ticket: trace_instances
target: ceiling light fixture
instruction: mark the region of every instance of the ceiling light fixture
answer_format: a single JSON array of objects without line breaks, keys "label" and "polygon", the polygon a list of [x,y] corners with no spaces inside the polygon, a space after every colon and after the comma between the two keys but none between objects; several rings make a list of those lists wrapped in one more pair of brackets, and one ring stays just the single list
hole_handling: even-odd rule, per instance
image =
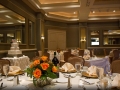
[{"label": "ceiling light fixture", "polygon": [[40,6],[34,1],[36,0],[31,0],[37,7],[38,8],[40,9]]},{"label": "ceiling light fixture", "polygon": [[8,15],[6,15],[4,16],[11,19],[12,18]]},{"label": "ceiling light fixture", "polygon": [[47,13],[44,14],[47,16]]},{"label": "ceiling light fixture", "polygon": [[13,22],[6,22],[8,23],[3,23],[6,24],[13,24]]},{"label": "ceiling light fixture", "polygon": [[11,10],[1,10],[0,13],[10,12],[9,11]]},{"label": "ceiling light fixture", "polygon": [[95,11],[91,12],[94,13],[95,13]]},{"label": "ceiling light fixture", "polygon": [[114,9],[113,12],[116,12]]}]

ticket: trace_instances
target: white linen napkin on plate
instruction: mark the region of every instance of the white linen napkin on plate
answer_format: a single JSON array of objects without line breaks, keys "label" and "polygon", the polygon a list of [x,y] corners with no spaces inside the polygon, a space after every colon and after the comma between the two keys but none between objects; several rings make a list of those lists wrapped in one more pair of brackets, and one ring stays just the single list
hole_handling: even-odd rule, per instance
[{"label": "white linen napkin on plate", "polygon": [[88,69],[87,73],[90,75],[97,75],[97,71],[96,73],[97,70],[97,67],[95,66],[90,66]]},{"label": "white linen napkin on plate", "polygon": [[21,72],[21,68],[18,66],[11,66],[9,67],[10,69],[8,74],[13,75],[19,72],[20,70]]},{"label": "white linen napkin on plate", "polygon": [[90,75],[96,75],[101,78],[103,78],[104,74],[104,69],[100,67],[92,66],[91,65],[88,69],[87,73]]},{"label": "white linen napkin on plate", "polygon": [[101,79],[104,77],[104,69],[99,67],[97,67],[97,74],[100,80]]},{"label": "white linen napkin on plate", "polygon": [[[118,86],[118,82],[120,82],[120,74],[118,74],[113,78],[112,85],[112,86],[117,87]],[[120,86],[119,85],[119,87],[120,87]]]},{"label": "white linen napkin on plate", "polygon": [[70,63],[66,62],[61,68],[62,69],[66,72],[74,71],[75,70],[74,66]]}]

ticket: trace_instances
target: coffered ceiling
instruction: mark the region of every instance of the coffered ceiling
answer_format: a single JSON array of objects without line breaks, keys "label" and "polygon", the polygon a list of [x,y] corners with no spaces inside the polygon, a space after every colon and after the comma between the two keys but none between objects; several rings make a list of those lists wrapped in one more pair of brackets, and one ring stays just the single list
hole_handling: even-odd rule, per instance
[{"label": "coffered ceiling", "polygon": [[120,0],[21,0],[25,3],[36,12],[40,12],[44,13],[45,17],[47,18],[63,20],[68,21],[74,21],[85,22],[99,20],[119,20],[120,18]]},{"label": "coffered ceiling", "polygon": [[0,6],[0,26],[2,26],[8,24],[18,24],[25,23],[25,18],[16,13],[1,5]]}]

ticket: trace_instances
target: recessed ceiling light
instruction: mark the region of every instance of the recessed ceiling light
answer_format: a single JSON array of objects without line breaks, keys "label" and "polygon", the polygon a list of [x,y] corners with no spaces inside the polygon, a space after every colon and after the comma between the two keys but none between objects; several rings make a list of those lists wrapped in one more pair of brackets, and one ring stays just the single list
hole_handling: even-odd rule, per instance
[{"label": "recessed ceiling light", "polygon": [[76,12],[73,13],[76,14]]},{"label": "recessed ceiling light", "polygon": [[94,13],[95,13],[95,11],[91,12]]},{"label": "recessed ceiling light", "polygon": [[13,22],[6,22],[8,23],[3,23],[6,24],[13,24]]},{"label": "recessed ceiling light", "polygon": [[47,16],[47,13],[44,14]]},{"label": "recessed ceiling light", "polygon": [[10,18],[12,18],[8,15],[5,15],[5,17]]},{"label": "recessed ceiling light", "polygon": [[116,12],[114,9],[113,12]]}]

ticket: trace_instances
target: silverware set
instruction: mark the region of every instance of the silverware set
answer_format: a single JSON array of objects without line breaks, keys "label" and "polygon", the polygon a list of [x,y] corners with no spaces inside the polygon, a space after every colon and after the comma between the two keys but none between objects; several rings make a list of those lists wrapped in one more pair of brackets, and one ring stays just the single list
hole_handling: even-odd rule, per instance
[{"label": "silverware set", "polygon": [[95,83],[91,83],[82,79],[79,80],[81,80],[87,84],[90,85],[94,84]]}]

